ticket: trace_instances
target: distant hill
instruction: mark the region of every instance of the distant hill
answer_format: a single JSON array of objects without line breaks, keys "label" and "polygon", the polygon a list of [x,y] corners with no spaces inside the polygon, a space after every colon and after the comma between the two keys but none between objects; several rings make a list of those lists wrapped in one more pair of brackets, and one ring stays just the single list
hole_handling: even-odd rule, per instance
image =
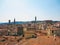
[{"label": "distant hill", "polygon": [[[15,22],[16,25],[17,24],[25,24],[29,22],[20,22],[19,21]],[[2,22],[4,23],[0,23],[1,24],[8,24],[10,23],[6,22]],[[14,22],[12,22],[9,24],[14,24],[15,23]]]},{"label": "distant hill", "polygon": [[[35,23],[35,21],[24,21],[26,22],[22,21],[16,21],[15,24],[25,24],[31,23]],[[9,24],[10,23],[7,22],[2,22],[4,23],[0,22],[0,26],[2,24]],[[44,23],[44,21],[36,21],[36,23]],[[52,23],[60,22],[60,21],[52,21]],[[11,25],[12,24],[14,24],[14,22],[10,22]]]}]

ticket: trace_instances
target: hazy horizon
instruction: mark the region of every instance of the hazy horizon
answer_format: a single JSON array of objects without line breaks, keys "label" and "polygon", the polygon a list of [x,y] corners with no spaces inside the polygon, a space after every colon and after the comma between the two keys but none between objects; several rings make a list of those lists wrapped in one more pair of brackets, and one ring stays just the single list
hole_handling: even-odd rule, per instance
[{"label": "hazy horizon", "polygon": [[37,20],[51,20],[60,21],[60,0],[0,0],[0,22],[8,22],[8,20],[9,20],[13,21],[15,17],[16,21],[30,21],[34,20],[35,16],[37,17]]}]

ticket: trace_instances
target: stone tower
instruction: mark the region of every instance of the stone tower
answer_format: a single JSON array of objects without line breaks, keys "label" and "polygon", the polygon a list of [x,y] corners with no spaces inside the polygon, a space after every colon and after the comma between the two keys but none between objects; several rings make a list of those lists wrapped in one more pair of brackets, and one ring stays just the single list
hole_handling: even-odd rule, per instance
[{"label": "stone tower", "polygon": [[14,17],[14,26],[16,21]]},{"label": "stone tower", "polygon": [[37,19],[36,15],[35,18],[35,24],[37,20]]},{"label": "stone tower", "polygon": [[11,24],[11,20],[9,20],[8,23]]}]

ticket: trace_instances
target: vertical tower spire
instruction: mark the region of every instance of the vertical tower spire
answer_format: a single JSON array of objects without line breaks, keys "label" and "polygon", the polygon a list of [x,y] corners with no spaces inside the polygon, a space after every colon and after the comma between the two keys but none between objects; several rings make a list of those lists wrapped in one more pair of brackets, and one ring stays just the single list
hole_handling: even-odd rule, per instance
[{"label": "vertical tower spire", "polygon": [[35,18],[35,24],[37,20],[37,19],[36,15]]},{"label": "vertical tower spire", "polygon": [[34,23],[35,27],[35,32],[36,30],[36,25],[37,17],[35,15],[35,25]]},{"label": "vertical tower spire", "polygon": [[16,21],[14,17],[14,25]]},{"label": "vertical tower spire", "polygon": [[8,20],[9,25],[11,22],[11,20]]}]

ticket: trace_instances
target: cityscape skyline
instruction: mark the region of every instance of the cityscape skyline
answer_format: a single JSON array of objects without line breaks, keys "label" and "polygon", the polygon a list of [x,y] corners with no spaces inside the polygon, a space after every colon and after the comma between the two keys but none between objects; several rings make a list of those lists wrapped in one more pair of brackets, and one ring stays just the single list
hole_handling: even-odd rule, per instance
[{"label": "cityscape skyline", "polygon": [[13,21],[14,19],[14,18],[18,21],[30,21],[34,20],[35,15],[37,18],[37,20],[55,20],[60,21],[60,0],[0,0],[0,22],[8,22],[8,20],[9,20]]}]

